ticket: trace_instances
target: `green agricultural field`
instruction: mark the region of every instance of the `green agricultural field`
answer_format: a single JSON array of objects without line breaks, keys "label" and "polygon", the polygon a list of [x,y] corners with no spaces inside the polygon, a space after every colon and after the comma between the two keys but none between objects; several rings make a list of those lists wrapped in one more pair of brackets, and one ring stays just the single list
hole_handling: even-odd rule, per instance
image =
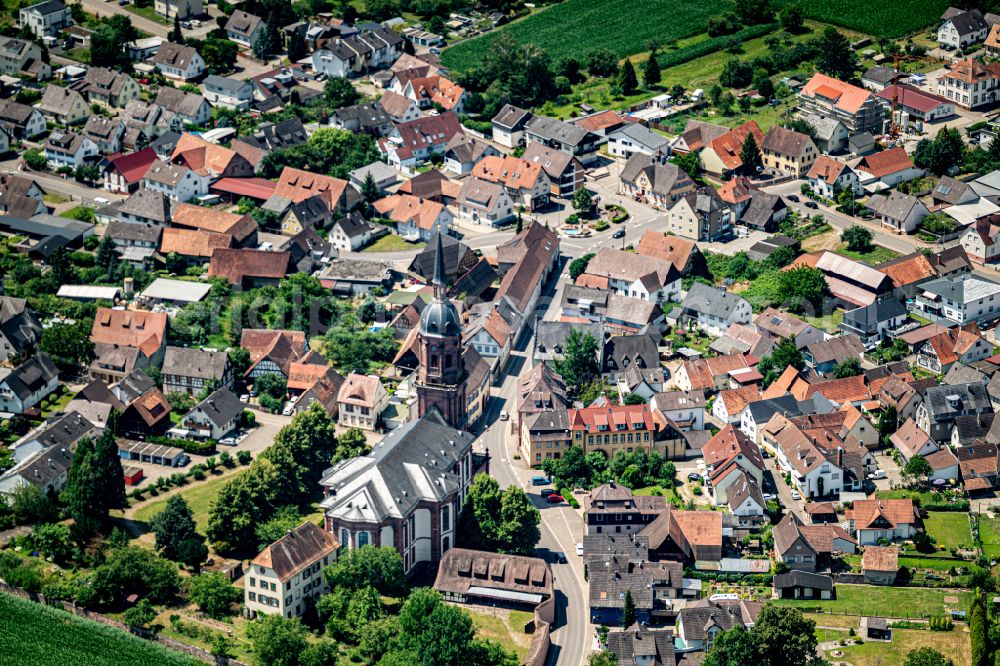
[{"label": "green agricultural field", "polygon": [[735,4],[730,0],[713,3],[695,0],[566,0],[560,3],[486,35],[460,43],[443,51],[442,60],[447,67],[462,70],[476,65],[493,39],[502,32],[509,32],[521,43],[533,43],[547,50],[554,61],[567,56],[583,59],[592,49],[607,48],[621,57],[647,51],[647,42],[654,39],[664,43],[702,33],[710,16],[731,10]]},{"label": "green agricultural field", "polygon": [[878,37],[898,38],[920,31],[933,25],[949,5],[948,0],[909,0],[903,4],[895,0],[870,0],[861,4],[850,0],[816,0],[801,5],[805,15],[811,18],[841,26],[845,28]]},{"label": "green agricultural field", "polygon": [[9,666],[48,666],[56,664],[98,666],[145,666],[152,663],[161,666],[195,666],[201,662],[136,637],[117,629],[79,618],[62,611],[0,593],[0,652],[4,655],[3,663]]}]

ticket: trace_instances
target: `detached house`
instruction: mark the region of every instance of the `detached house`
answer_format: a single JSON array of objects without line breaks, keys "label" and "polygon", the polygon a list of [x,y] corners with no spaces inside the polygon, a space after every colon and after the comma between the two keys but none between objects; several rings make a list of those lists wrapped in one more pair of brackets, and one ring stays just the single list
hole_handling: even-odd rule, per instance
[{"label": "detached house", "polygon": [[577,158],[585,165],[589,164],[597,158],[597,150],[601,141],[601,137],[580,127],[554,118],[533,115],[524,125],[524,135],[526,144],[539,143],[555,149]]},{"label": "detached house", "polygon": [[238,80],[233,78],[214,75],[209,75],[204,82],[205,99],[214,106],[236,110],[248,110],[253,100],[253,85],[248,81]]},{"label": "detached house", "polygon": [[683,196],[690,192],[694,192],[696,188],[694,181],[683,171],[673,164],[658,158],[636,153],[628,161],[622,169],[619,176],[619,193],[661,210],[667,210]]},{"label": "detached house", "polygon": [[143,187],[148,190],[161,193],[173,201],[186,202],[208,193],[209,179],[184,166],[160,162],[149,167],[143,178]]},{"label": "detached house", "polygon": [[244,576],[244,604],[251,617],[270,614],[286,617],[299,616],[321,596],[330,590],[322,574],[322,569],[336,561],[338,551],[341,545],[332,533],[310,522],[305,522],[262,551],[250,564]]},{"label": "detached house", "polygon": [[365,430],[374,431],[379,422],[379,418],[388,405],[389,397],[379,378],[374,375],[362,375],[354,373],[349,373],[340,388],[337,400],[339,415],[338,422],[343,427],[357,427]]},{"label": "detached house", "polygon": [[966,109],[974,109],[994,103],[997,99],[1000,86],[1000,63],[991,62],[985,64],[971,58],[951,63],[945,74],[937,79],[937,94]]},{"label": "detached house", "polygon": [[165,351],[162,379],[164,394],[183,393],[191,396],[196,395],[213,383],[220,387],[232,389],[234,382],[233,368],[226,352],[177,347],[167,347]]},{"label": "detached house", "polygon": [[0,296],[0,361],[12,361],[31,353],[40,341],[42,330],[41,325],[34,313],[27,305],[27,300],[5,296]]},{"label": "detached house", "polygon": [[[724,134],[713,139],[702,149],[700,156],[706,172],[719,177],[726,178],[739,170],[743,165],[741,158],[741,151],[748,136],[753,135],[756,144],[759,148],[764,140],[764,135],[755,121],[750,121]],[[779,161],[776,156],[772,156],[775,162]]]},{"label": "detached house", "polygon": [[894,189],[888,197],[881,195],[873,195],[866,206],[876,213],[883,229],[887,229],[897,234],[912,233],[917,230],[923,220],[930,212],[924,203],[912,195],[904,194]]},{"label": "detached house", "polygon": [[228,437],[238,426],[243,414],[243,405],[235,394],[228,388],[220,388],[213,392],[182,417],[179,423],[168,431],[168,436],[183,439],[208,439],[218,441]]},{"label": "detached house", "polygon": [[370,242],[374,236],[374,227],[359,212],[353,212],[333,223],[328,238],[333,247],[346,252],[358,251]]},{"label": "detached house", "polygon": [[820,155],[813,164],[806,177],[814,193],[823,197],[833,199],[838,192],[844,190],[853,191],[855,195],[860,195],[863,191],[860,185],[857,173],[847,164],[826,155]]},{"label": "detached house", "polygon": [[41,99],[37,106],[38,110],[53,122],[63,125],[72,125],[83,121],[90,117],[90,110],[82,95],[75,90],[54,85],[47,85]]},{"label": "detached house", "polygon": [[81,133],[85,137],[91,140],[97,147],[99,153],[104,154],[117,153],[121,148],[121,140],[124,134],[125,126],[120,120],[107,118],[102,116],[91,116],[88,120]]},{"label": "detached house", "polygon": [[162,365],[166,343],[167,315],[162,312],[157,313],[146,311],[116,310],[108,308],[98,308],[93,325],[90,338],[93,343],[96,359],[90,366],[90,372],[93,377],[113,383],[137,370],[154,365]]},{"label": "detached house", "polygon": [[528,211],[533,211],[549,202],[550,181],[540,165],[523,159],[511,156],[487,156],[480,160],[472,169],[472,176],[489,182],[501,184],[515,205],[522,206]]},{"label": "detached house", "polygon": [[619,294],[633,298],[660,303],[667,301],[674,301],[680,298],[682,278],[680,273],[671,262],[653,257],[632,254],[615,248],[605,247],[589,261],[585,273],[581,276],[581,280],[588,280],[591,275],[606,280],[607,287]]},{"label": "detached house", "polygon": [[964,327],[955,327],[929,338],[919,349],[917,355],[917,365],[934,373],[945,374],[957,363],[968,365],[984,360],[993,355],[993,346],[983,338],[975,324],[971,324]]},{"label": "detached house", "polygon": [[476,224],[485,224],[495,227],[501,226],[514,219],[514,204],[505,188],[500,184],[473,177],[465,179],[456,201],[460,218]]},{"label": "detached house", "polygon": [[495,143],[508,148],[514,148],[525,145],[524,134],[526,123],[533,117],[533,113],[507,103],[492,120],[492,138]]},{"label": "detached house", "polygon": [[155,12],[159,15],[168,18],[178,17],[182,19],[197,16],[205,15],[202,0],[155,0],[154,5]]},{"label": "detached house", "polygon": [[36,108],[10,100],[0,100],[0,127],[13,138],[18,139],[26,138],[31,139],[45,132],[47,128],[45,116]]},{"label": "detached house", "polygon": [[968,46],[981,43],[986,39],[989,32],[990,27],[979,8],[957,13],[944,19],[937,31],[937,41],[940,46],[947,46],[956,49],[964,49]]},{"label": "detached house", "polygon": [[794,176],[799,179],[809,172],[819,155],[819,151],[809,136],[796,131],[775,125],[769,129],[760,146],[761,154],[764,166],[780,173]]},{"label": "detached house", "polygon": [[129,102],[138,99],[140,91],[139,84],[130,76],[124,73],[101,67],[90,67],[83,78],[72,84],[71,88],[83,94],[91,104],[98,103],[111,108],[124,109]]},{"label": "detached house", "polygon": [[26,29],[33,33],[38,40],[47,37],[54,37],[73,23],[70,9],[60,0],[45,0],[26,7],[22,7],[19,11],[19,24],[22,29]]},{"label": "detached house", "polygon": [[1000,260],[1000,215],[991,215],[979,218],[965,231],[960,240],[961,245],[973,260],[980,263],[993,263]]},{"label": "detached house", "polygon": [[923,400],[916,409],[914,419],[919,427],[925,431],[937,442],[945,442],[950,440],[955,419],[961,416],[979,415],[993,412],[993,407],[985,386],[980,381],[968,384],[932,386],[925,391]]},{"label": "detached house", "polygon": [[859,178],[862,186],[877,182],[887,187],[893,187],[902,182],[909,181],[922,176],[923,170],[915,167],[910,156],[906,153],[903,147],[899,146],[879,152],[867,155],[854,167],[859,174]]},{"label": "detached house", "polygon": [[40,81],[51,77],[51,68],[49,64],[43,61],[41,48],[33,42],[10,37],[0,40],[0,72],[16,76],[28,76]]},{"label": "detached house", "polygon": [[683,319],[714,336],[722,336],[732,323],[746,324],[750,323],[752,316],[752,309],[749,303],[738,295],[697,282],[691,286],[681,306]]},{"label": "detached house", "polygon": [[50,166],[54,168],[67,167],[74,169],[84,165],[88,159],[96,157],[100,152],[96,144],[84,135],[69,131],[53,131],[44,145],[45,156]]},{"label": "detached house", "polygon": [[457,135],[465,133],[455,112],[447,112],[436,116],[431,116],[404,123],[397,124],[387,139],[380,142],[381,150],[386,156],[389,165],[401,170],[411,170],[428,159],[433,154],[443,155],[449,142]]},{"label": "detached house", "polygon": [[251,48],[261,33],[266,27],[263,20],[256,16],[247,13],[241,10],[236,10],[230,15],[229,19],[224,28],[228,39],[247,48]]},{"label": "detached house", "polygon": [[[718,241],[732,232],[733,213],[713,187],[705,187],[682,195],[674,205],[670,207],[667,227],[670,232],[679,236],[693,240],[709,242]],[[760,196],[772,197],[760,192]]]},{"label": "detached house", "polygon": [[[198,78],[204,74],[205,68],[204,60],[195,48],[165,41],[159,47],[156,53],[150,60],[150,64],[154,65],[166,78],[187,81]],[[161,93],[169,87],[161,87]]]},{"label": "detached house", "polygon": [[35,355],[13,368],[0,368],[0,412],[11,414],[23,414],[32,409],[59,386],[58,372],[54,364],[45,353],[40,353]]},{"label": "detached house", "polygon": [[523,159],[540,165],[550,180],[550,191],[553,196],[569,198],[584,185],[584,166],[577,158],[538,143],[533,143],[524,150]]},{"label": "detached house", "polygon": [[453,217],[452,213],[441,203],[410,195],[395,194],[376,201],[373,205],[380,216],[396,221],[398,233],[405,238],[413,238],[425,242],[429,241],[434,233],[448,233]]},{"label": "detached house", "polygon": [[162,86],[157,95],[155,104],[165,111],[170,112],[176,118],[179,123],[187,125],[204,125],[211,117],[212,109],[204,97],[198,94],[187,92],[167,86]]},{"label": "detached house", "polygon": [[848,529],[857,539],[858,543],[866,548],[878,544],[880,539],[895,541],[910,539],[920,528],[920,518],[911,499],[868,499],[855,501],[852,508],[845,513]]}]

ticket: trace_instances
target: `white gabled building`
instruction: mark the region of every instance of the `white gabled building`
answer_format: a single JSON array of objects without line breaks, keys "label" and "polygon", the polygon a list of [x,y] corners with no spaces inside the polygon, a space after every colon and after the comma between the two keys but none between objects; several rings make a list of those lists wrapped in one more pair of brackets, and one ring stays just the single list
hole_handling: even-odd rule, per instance
[{"label": "white gabled building", "polygon": [[322,569],[335,561],[340,545],[334,535],[312,523],[306,522],[266,548],[253,560],[244,575],[244,605],[252,617],[262,614],[280,615],[287,618],[300,617],[311,601],[331,590],[323,578]]}]

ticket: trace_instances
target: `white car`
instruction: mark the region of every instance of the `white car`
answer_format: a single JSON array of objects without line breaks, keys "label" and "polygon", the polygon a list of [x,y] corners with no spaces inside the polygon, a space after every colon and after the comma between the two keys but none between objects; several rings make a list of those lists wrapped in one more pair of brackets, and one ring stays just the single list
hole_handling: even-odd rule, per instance
[{"label": "white car", "polygon": [[506,421],[509,419],[509,415],[507,411],[503,409],[500,413],[499,418],[502,421]]},{"label": "white car", "polygon": [[291,416],[294,410],[294,403],[287,403],[284,407],[282,414],[284,416]]},{"label": "white car", "polygon": [[240,402],[245,404],[250,402],[249,401],[250,397],[248,394],[242,394],[240,397]]},{"label": "white car", "polygon": [[584,552],[583,544],[581,543],[577,543],[576,546],[576,552],[578,556],[583,556]]},{"label": "white car", "polygon": [[887,478],[887,474],[885,470],[879,469],[872,473],[868,474],[868,478],[874,480],[884,479]]},{"label": "white car", "polygon": [[801,497],[800,493],[796,490],[792,490],[791,492],[791,496],[793,500],[799,500],[802,498]]}]

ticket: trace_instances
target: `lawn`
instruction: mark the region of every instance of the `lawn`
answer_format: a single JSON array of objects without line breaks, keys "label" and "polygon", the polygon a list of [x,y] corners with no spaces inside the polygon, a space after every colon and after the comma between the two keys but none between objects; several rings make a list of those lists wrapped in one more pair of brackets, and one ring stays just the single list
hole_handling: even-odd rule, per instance
[{"label": "lawn", "polygon": [[423,248],[426,244],[420,242],[412,243],[395,234],[388,234],[383,236],[362,250],[364,252],[394,252],[414,250]]},{"label": "lawn", "polygon": [[800,316],[800,318],[815,327],[830,333],[836,333],[839,329],[839,327],[843,320],[843,310],[838,310],[828,315],[820,316]]},{"label": "lawn", "polygon": [[[821,609],[825,612],[840,613],[852,615],[874,615],[890,617],[925,617],[943,612],[947,608],[966,610],[969,603],[970,592],[923,588],[879,587],[859,585],[838,584],[836,589],[837,599],[824,601],[810,600],[776,600],[777,604],[794,606],[806,609]],[[958,597],[958,603],[945,604],[945,597]]]},{"label": "lawn", "polygon": [[[231,479],[232,475],[194,483],[180,492],[191,508],[199,532],[204,533],[207,527],[210,505],[224,484]],[[148,523],[160,512],[165,508],[168,498],[161,498],[144,505],[136,511],[135,517],[137,521]]]},{"label": "lawn", "polygon": [[900,254],[890,249],[878,245],[874,245],[866,252],[859,252],[848,250],[845,243],[835,250],[836,254],[852,259],[874,265],[897,258]]},{"label": "lawn", "polygon": [[927,630],[907,629],[893,629],[893,640],[889,643],[870,641],[857,645],[840,648],[844,653],[844,657],[836,657],[837,661],[846,661],[855,666],[884,666],[888,664],[904,664],[908,652],[923,647],[930,647],[948,656],[956,666],[967,666],[970,662],[970,642],[968,633],[957,629],[950,632],[936,632]]},{"label": "lawn", "polygon": [[515,652],[519,663],[522,663],[527,653],[530,642],[530,635],[523,633],[524,619],[524,614],[512,615],[509,619],[499,615],[478,612],[466,607],[462,608],[471,616],[477,638],[491,639],[496,641],[506,649]]},{"label": "lawn", "polygon": [[0,653],[5,654],[4,663],[9,666],[49,666],[55,664],[85,664],[89,666],[144,666],[149,663],[167,666],[193,666],[201,662],[138,638],[120,630],[76,617],[62,611],[0,593],[0,617],[4,618],[0,626]]},{"label": "lawn", "polygon": [[836,641],[847,639],[849,634],[847,629],[836,629],[816,628],[814,632],[819,643],[822,643]]},{"label": "lawn", "polygon": [[59,214],[60,217],[92,223],[94,220],[94,209],[84,206],[77,206]]},{"label": "lawn", "polygon": [[732,10],[734,3],[730,0],[713,3],[695,0],[566,0],[481,37],[459,43],[443,51],[442,60],[446,67],[461,70],[477,65],[493,40],[503,33],[511,34],[519,43],[533,43],[547,50],[553,62],[570,55],[583,60],[589,51],[605,47],[621,57],[646,51],[648,42],[654,39],[664,43],[702,33],[710,16]]},{"label": "lawn", "polygon": [[972,546],[973,541],[967,513],[955,512],[929,512],[924,521],[925,528],[928,534],[936,540],[938,547],[943,546],[947,549]]},{"label": "lawn", "polygon": [[1000,519],[988,517],[984,515],[980,518],[979,529],[979,535],[982,545],[983,555],[990,559],[1000,558]]},{"label": "lawn", "polygon": [[125,6],[126,10],[139,16],[143,17],[160,24],[173,26],[172,22],[157,14],[153,5],[152,4],[140,6],[130,4]]}]

